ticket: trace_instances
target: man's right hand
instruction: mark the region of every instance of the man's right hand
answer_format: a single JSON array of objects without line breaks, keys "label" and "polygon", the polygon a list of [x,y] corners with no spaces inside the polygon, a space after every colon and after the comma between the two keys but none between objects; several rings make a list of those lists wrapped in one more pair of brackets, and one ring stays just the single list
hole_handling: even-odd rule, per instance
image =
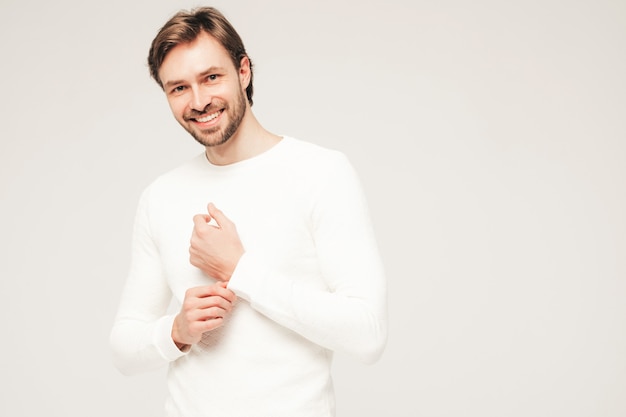
[{"label": "man's right hand", "polygon": [[186,291],[185,296],[181,310],[174,320],[172,331],[172,339],[181,351],[187,351],[191,345],[198,343],[201,339],[203,333],[220,327],[223,323],[226,316],[232,309],[236,296],[232,291],[226,288],[227,283],[221,282],[211,285],[191,288]]}]

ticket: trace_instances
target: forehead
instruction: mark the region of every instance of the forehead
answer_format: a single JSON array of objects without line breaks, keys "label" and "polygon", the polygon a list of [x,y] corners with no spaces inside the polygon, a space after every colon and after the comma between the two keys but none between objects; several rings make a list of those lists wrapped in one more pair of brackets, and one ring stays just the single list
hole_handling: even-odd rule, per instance
[{"label": "forehead", "polygon": [[195,40],[189,43],[181,44],[171,49],[166,56],[159,70],[159,76],[164,84],[171,80],[190,79],[212,67],[216,67],[223,68],[235,71],[236,70],[228,53],[224,47],[213,37],[203,31]]}]

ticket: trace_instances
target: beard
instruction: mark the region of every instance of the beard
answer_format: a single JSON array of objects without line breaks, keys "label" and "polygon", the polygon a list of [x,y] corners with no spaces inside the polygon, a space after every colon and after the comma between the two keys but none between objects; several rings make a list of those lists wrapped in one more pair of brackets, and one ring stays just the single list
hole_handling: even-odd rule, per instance
[{"label": "beard", "polygon": [[[183,127],[197,142],[206,147],[213,147],[221,145],[227,142],[235,133],[238,129],[242,121],[246,111],[246,99],[241,89],[233,102],[232,108],[226,101],[216,100],[208,106],[202,112],[192,111],[184,115],[183,120],[188,123],[180,123]],[[224,112],[218,117],[228,116],[228,124],[222,129],[218,126],[207,129],[199,129],[189,123],[189,119],[193,119],[201,117],[216,111],[221,108]]]}]

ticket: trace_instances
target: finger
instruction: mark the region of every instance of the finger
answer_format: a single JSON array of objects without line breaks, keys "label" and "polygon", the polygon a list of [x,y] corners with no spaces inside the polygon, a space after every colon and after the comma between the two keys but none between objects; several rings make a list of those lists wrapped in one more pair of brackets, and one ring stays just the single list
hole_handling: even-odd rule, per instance
[{"label": "finger", "polygon": [[220,296],[210,296],[212,297],[200,298],[194,298],[185,300],[181,312],[184,316],[187,322],[192,323],[190,322],[204,321],[211,318],[224,317],[233,309],[233,303]]},{"label": "finger", "polygon": [[184,298],[187,299],[201,299],[210,297],[215,296],[219,296],[228,299],[230,294],[232,291],[225,288],[224,287],[221,282],[215,284],[191,287],[186,290]]},{"label": "finger", "polygon": [[213,296],[202,298],[198,306],[198,308],[202,309],[206,309],[214,307],[218,307],[224,310],[230,311],[232,307],[232,302],[228,299],[224,297],[217,295],[213,295]]},{"label": "finger", "polygon": [[207,332],[215,329],[221,327],[224,323],[224,319],[222,318],[214,318],[204,321],[202,324],[202,333]]},{"label": "finger", "polygon": [[201,311],[201,316],[199,320],[200,321],[204,321],[219,318],[225,318],[228,314],[231,311],[218,307],[211,307]]},{"label": "finger", "polygon": [[235,293],[231,290],[226,287],[227,283],[223,282],[216,283],[218,284],[210,286],[210,290],[207,294],[207,297],[215,296],[220,297],[231,303],[235,302],[236,297]]},{"label": "finger", "polygon": [[213,203],[209,203],[207,207],[209,214],[209,215],[213,217],[217,223],[219,227],[223,227],[226,226],[231,225],[233,224],[231,220],[227,217],[224,214],[221,210],[217,209],[217,208]]},{"label": "finger", "polygon": [[200,286],[196,287],[192,287],[188,288],[185,292],[184,300],[191,300],[195,298],[201,298],[206,292],[206,286]]},{"label": "finger", "polygon": [[227,287],[228,283],[226,282],[220,282],[220,286],[221,290],[220,291],[219,296],[233,303],[236,301],[237,297],[235,293]]},{"label": "finger", "polygon": [[225,300],[229,303],[232,303],[236,298],[236,294],[231,290],[226,287],[226,283],[222,282],[218,282],[214,284],[189,288],[186,292],[185,299],[195,299],[202,300],[200,302],[202,306],[208,305],[207,301],[210,303],[212,300],[206,300],[211,297],[219,297]]},{"label": "finger", "polygon": [[226,290],[226,292],[221,295],[223,297],[227,299],[234,305],[237,299],[237,296],[234,291],[230,290],[228,287],[229,282],[225,281],[221,281],[216,284],[218,285]]},{"label": "finger", "polygon": [[207,225],[211,220],[211,216],[208,214],[196,214],[198,215],[194,215],[193,220],[195,228],[196,227],[202,227]]},{"label": "finger", "polygon": [[219,307],[212,307],[204,309],[196,309],[185,313],[185,317],[188,323],[201,323],[208,320],[219,318],[223,318],[227,315],[230,310],[225,310]]},{"label": "finger", "polygon": [[214,318],[208,318],[204,320],[200,320],[196,321],[191,324],[190,329],[196,334],[200,335],[208,331],[213,330],[223,325],[224,323],[224,318],[220,317],[216,317]]}]

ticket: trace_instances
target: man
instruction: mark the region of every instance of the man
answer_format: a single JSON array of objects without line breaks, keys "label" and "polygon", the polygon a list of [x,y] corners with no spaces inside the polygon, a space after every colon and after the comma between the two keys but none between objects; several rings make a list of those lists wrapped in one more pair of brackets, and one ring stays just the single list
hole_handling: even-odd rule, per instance
[{"label": "man", "polygon": [[169,365],[167,416],[257,416],[334,416],[334,397],[330,373],[332,351],[343,351],[369,363],[380,357],[386,341],[386,283],[363,196],[355,171],[341,153],[288,137],[281,137],[264,130],[251,111],[253,67],[239,36],[223,15],[213,8],[204,8],[179,13],[164,25],[152,43],[148,60],[152,76],[163,89],[175,118],[205,149],[204,153],[154,181],[142,194],[135,222],[131,266],[111,335],[114,363],[125,375]]}]

